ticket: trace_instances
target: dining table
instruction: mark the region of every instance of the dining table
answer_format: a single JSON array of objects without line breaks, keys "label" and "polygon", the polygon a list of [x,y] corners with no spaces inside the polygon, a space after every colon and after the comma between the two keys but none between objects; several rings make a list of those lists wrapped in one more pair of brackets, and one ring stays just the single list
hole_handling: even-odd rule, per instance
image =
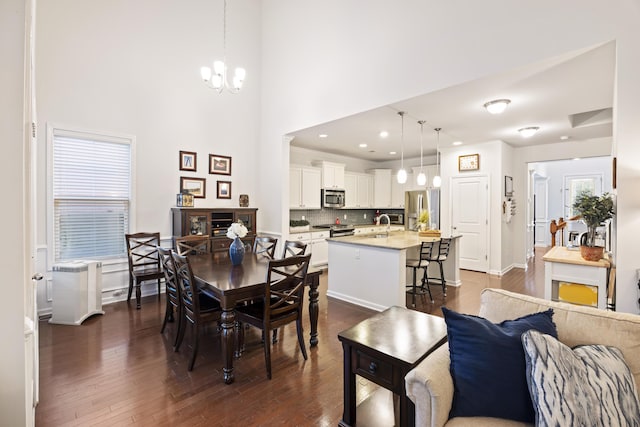
[{"label": "dining table", "polygon": [[[233,367],[236,339],[235,329],[236,325],[236,306],[241,303],[263,297],[270,258],[264,255],[251,252],[246,253],[241,264],[233,266],[227,252],[214,252],[206,254],[189,256],[189,260],[195,279],[201,292],[219,301],[221,308],[221,342],[223,361],[223,378],[226,385],[234,382],[234,374]],[[321,269],[310,266],[307,273],[307,279],[305,285],[309,287],[310,346],[314,348],[318,343],[318,337],[317,326],[318,322],[319,278],[322,273]]]}]

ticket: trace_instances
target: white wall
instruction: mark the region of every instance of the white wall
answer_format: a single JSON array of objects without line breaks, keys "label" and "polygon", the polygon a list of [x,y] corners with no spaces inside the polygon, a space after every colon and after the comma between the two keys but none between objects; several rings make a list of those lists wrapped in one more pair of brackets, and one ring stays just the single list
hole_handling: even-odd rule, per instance
[{"label": "white wall", "polygon": [[[637,25],[640,12],[636,1],[624,0],[603,3],[595,0],[543,1],[510,2],[505,0],[436,2],[405,0],[393,4],[380,0],[357,0],[346,3],[338,0],[321,2],[284,0],[263,8],[263,61],[264,77],[261,140],[261,156],[263,162],[263,190],[281,187],[280,195],[287,194],[286,177],[276,171],[288,162],[288,153],[283,153],[282,134],[300,129],[505,70],[529,64],[550,57],[616,39],[618,61],[615,104],[617,153],[623,164],[619,164],[618,207],[618,247],[618,309],[637,312],[635,282],[631,276],[637,266],[633,255],[640,228],[640,192],[633,193],[633,186],[639,176],[640,140],[640,92],[635,76],[640,75],[640,58],[637,54],[640,29]],[[278,200],[278,206],[269,210],[269,220],[275,228],[286,226],[282,213],[286,211],[287,200]],[[523,230],[514,240],[514,254],[524,254],[524,225],[514,226]]]},{"label": "white wall", "polygon": [[[200,67],[223,57],[222,38],[222,1],[195,0],[188,3],[150,0],[129,1],[123,0],[92,2],[77,0],[62,0],[54,2],[40,2],[37,19],[37,80],[40,158],[38,236],[39,254],[47,255],[46,182],[46,124],[51,123],[82,129],[136,136],[136,195],[135,231],[159,231],[165,240],[172,236],[170,208],[174,206],[180,176],[207,178],[207,199],[195,199],[195,207],[219,207],[238,206],[238,194],[249,194],[251,207],[261,207],[257,174],[260,96],[260,27],[261,3],[250,0],[235,0],[227,5],[227,61],[231,67],[244,66],[248,72],[242,94],[218,94],[204,85],[200,77]],[[208,154],[232,156],[232,176],[208,175]],[[114,289],[126,285],[125,263],[109,267],[113,272],[104,276],[105,289]],[[178,167],[179,150],[197,151],[197,172],[180,171]],[[216,199],[216,180],[232,181],[232,199]],[[49,307],[43,282],[39,289],[42,314]],[[260,229],[262,210],[258,210],[258,225]]]},{"label": "white wall", "polygon": [[5,300],[0,315],[0,333],[4,349],[0,355],[0,425],[13,426],[24,426],[26,422],[25,377],[26,365],[24,328],[25,312],[25,304],[23,300],[26,288],[24,274],[26,269],[24,225],[27,214],[24,204],[25,188],[24,174],[26,173],[23,145],[25,124],[23,114],[25,81],[25,0],[3,0],[0,4],[0,56],[2,60],[2,70],[0,74],[0,116],[0,141],[2,141],[3,157],[0,173],[5,200],[10,201],[3,211],[2,218],[5,229],[3,233],[4,244],[0,247],[0,267],[3,272],[2,290]]}]

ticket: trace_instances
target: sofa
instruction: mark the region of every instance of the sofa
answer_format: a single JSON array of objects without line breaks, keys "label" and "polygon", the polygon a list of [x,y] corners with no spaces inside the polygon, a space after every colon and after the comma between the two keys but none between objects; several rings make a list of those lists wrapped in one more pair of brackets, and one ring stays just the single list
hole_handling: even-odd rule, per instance
[{"label": "sofa", "polygon": [[[591,344],[599,344],[616,347],[620,350],[635,380],[636,390],[640,384],[640,316],[636,315],[602,310],[565,303],[555,302],[498,289],[483,289],[481,296],[481,307],[478,315],[496,323],[524,316],[531,313],[554,309],[553,320],[557,328],[558,340],[570,347]],[[487,426],[496,427],[527,426],[532,424],[503,419],[483,417],[458,417],[449,419],[454,393],[454,385],[450,370],[449,345],[445,344],[429,355],[405,377],[407,395],[415,405],[415,414],[416,426],[452,427],[469,426]]]}]

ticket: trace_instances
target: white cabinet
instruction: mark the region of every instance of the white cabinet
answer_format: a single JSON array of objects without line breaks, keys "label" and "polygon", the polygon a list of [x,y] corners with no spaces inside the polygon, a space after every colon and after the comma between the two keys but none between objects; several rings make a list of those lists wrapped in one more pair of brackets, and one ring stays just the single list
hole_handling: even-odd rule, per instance
[{"label": "white cabinet", "polygon": [[424,165],[423,170],[426,176],[426,184],[423,186],[419,186],[416,181],[417,177],[420,172],[420,167],[412,167],[413,173],[413,177],[414,179],[412,183],[412,189],[420,190],[433,187],[433,178],[437,173],[437,165]]},{"label": "white cabinet", "polygon": [[393,208],[404,208],[405,200],[405,191],[408,191],[412,189],[409,179],[412,178],[412,174],[410,174],[406,184],[399,184],[397,180],[397,175],[392,175],[391,188],[391,204]]},{"label": "white cabinet", "polygon": [[372,206],[371,199],[371,193],[373,186],[373,178],[371,175],[367,174],[351,172],[345,172],[344,176],[345,190],[345,208],[369,208]]},{"label": "white cabinet", "polygon": [[345,166],[346,165],[323,161],[321,162],[314,163],[314,166],[319,166],[322,171],[322,188],[330,188],[345,189]]},{"label": "white cabinet", "polygon": [[320,232],[311,232],[311,265],[313,266],[328,265],[328,243],[325,239],[329,237],[329,231],[324,231]]},{"label": "white cabinet", "polygon": [[374,169],[370,171],[373,175],[373,195],[372,208],[388,208],[392,207],[391,194],[391,169]]},{"label": "white cabinet", "polygon": [[321,170],[317,168],[298,166],[290,166],[290,209],[321,209]]}]

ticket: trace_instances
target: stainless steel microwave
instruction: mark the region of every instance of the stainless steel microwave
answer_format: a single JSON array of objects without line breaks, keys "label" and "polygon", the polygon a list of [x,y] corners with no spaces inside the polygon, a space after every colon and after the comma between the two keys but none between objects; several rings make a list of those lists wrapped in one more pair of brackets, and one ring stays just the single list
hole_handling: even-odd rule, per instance
[{"label": "stainless steel microwave", "polygon": [[345,203],[345,190],[333,189],[322,189],[321,192],[322,207],[339,208],[344,207]]},{"label": "stainless steel microwave", "polygon": [[386,215],[388,215],[390,220],[390,223],[395,224],[404,224],[404,215],[402,214],[398,214],[390,213]]}]

